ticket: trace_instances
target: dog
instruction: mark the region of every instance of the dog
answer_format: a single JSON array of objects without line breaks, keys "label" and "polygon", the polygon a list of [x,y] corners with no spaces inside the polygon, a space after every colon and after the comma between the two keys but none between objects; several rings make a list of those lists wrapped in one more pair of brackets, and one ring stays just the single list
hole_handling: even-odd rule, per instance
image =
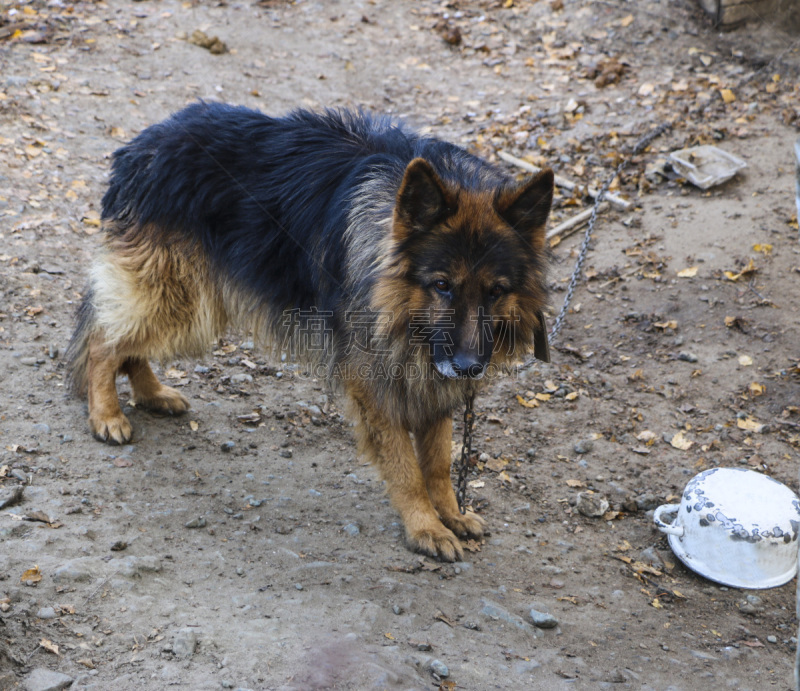
[{"label": "dog", "polygon": [[298,111],[276,118],[242,107],[200,101],[148,128],[114,154],[109,186],[102,200],[103,247],[94,262],[68,353],[73,391],[88,396],[89,427],[95,438],[118,445],[131,441],[132,427],[121,409],[116,388],[116,375],[127,374],[135,406],[173,415],[185,412],[190,404],[182,394],[158,381],[148,361],[199,356],[230,327],[251,331],[271,347],[314,364],[349,401],[360,453],[378,466],[411,548],[447,562],[463,558],[462,538],[480,538],[485,521],[472,511],[461,514],[450,479],[453,412],[489,377],[533,350],[545,359],[546,252],[545,226],[552,202],[554,176],[549,168],[521,183],[455,145],[416,133],[390,118],[343,110]]}]

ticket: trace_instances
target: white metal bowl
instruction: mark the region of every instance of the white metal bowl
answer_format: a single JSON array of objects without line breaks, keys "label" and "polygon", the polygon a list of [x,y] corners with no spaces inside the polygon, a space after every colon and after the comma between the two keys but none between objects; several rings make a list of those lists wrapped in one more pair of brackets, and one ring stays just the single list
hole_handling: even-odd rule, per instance
[{"label": "white metal bowl", "polygon": [[[713,468],[696,475],[686,486],[680,504],[662,505],[654,511],[654,522],[660,531],[666,533],[672,550],[685,565],[702,576],[724,585],[750,589],[772,588],[785,584],[796,575],[798,564],[798,533],[800,529],[800,498],[786,486],[768,476],[750,470],[731,468]],[[671,523],[663,521],[664,514],[676,514]]]}]

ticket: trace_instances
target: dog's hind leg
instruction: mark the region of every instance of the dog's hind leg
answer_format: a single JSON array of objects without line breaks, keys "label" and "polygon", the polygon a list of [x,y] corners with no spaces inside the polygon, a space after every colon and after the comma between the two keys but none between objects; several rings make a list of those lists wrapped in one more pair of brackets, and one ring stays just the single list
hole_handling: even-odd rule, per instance
[{"label": "dog's hind leg", "polygon": [[459,510],[450,475],[451,461],[452,421],[449,417],[445,417],[421,430],[414,430],[417,455],[429,496],[443,523],[459,537],[478,538],[482,536],[485,523],[483,519],[472,511],[462,515]]},{"label": "dog's hind leg", "polygon": [[116,377],[123,363],[123,358],[116,354],[115,349],[106,343],[101,332],[97,332],[90,337],[88,345],[88,386],[89,426],[92,433],[97,439],[111,443],[123,444],[131,440],[132,433],[131,425],[121,409],[116,388]]},{"label": "dog's hind leg", "polygon": [[354,397],[357,419],[356,431],[361,452],[377,465],[386,484],[390,500],[400,515],[404,524],[407,542],[415,550],[445,561],[460,560],[463,556],[463,549],[456,535],[441,522],[431,502],[423,473],[417,461],[408,431],[399,425],[395,424],[379,411],[365,402]]},{"label": "dog's hind leg", "polygon": [[146,359],[139,357],[130,357],[125,359],[120,370],[128,376],[132,389],[134,405],[154,412],[173,415],[185,413],[189,408],[189,402],[183,395],[174,388],[161,384],[156,377]]}]

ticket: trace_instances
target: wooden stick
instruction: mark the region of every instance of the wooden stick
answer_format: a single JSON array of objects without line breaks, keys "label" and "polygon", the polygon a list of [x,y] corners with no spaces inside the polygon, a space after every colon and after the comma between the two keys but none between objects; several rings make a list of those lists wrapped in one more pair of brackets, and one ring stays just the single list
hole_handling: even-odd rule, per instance
[{"label": "wooden stick", "polygon": [[[541,168],[503,151],[496,152],[500,158],[505,161],[532,173],[537,173],[541,171]],[[632,207],[632,203],[612,193],[607,193],[605,197],[608,201],[626,211]],[[562,188],[572,191],[579,185],[560,176],[555,175],[555,184]],[[588,188],[587,192],[591,198],[596,198],[598,191],[592,188]]]},{"label": "wooden stick", "polygon": [[[563,222],[551,229],[546,234],[546,239],[549,240],[564,233],[568,230],[581,225],[590,218],[593,210],[592,208],[588,208]],[[598,214],[606,211],[609,207],[608,202],[602,202],[598,209]]]}]

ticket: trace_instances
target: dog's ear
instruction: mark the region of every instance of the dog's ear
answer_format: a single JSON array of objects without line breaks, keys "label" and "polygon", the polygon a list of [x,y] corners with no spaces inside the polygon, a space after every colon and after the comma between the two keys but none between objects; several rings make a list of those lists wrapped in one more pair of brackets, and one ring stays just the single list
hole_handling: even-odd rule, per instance
[{"label": "dog's ear", "polygon": [[396,232],[409,234],[414,231],[428,229],[451,214],[455,209],[455,199],[447,190],[429,162],[422,158],[415,158],[408,164],[397,195],[396,208]]},{"label": "dog's ear", "polygon": [[514,229],[529,240],[537,250],[543,250],[545,242],[544,227],[550,211],[554,189],[554,172],[549,168],[541,171],[517,187],[501,192],[495,200],[495,208],[502,218]]}]

